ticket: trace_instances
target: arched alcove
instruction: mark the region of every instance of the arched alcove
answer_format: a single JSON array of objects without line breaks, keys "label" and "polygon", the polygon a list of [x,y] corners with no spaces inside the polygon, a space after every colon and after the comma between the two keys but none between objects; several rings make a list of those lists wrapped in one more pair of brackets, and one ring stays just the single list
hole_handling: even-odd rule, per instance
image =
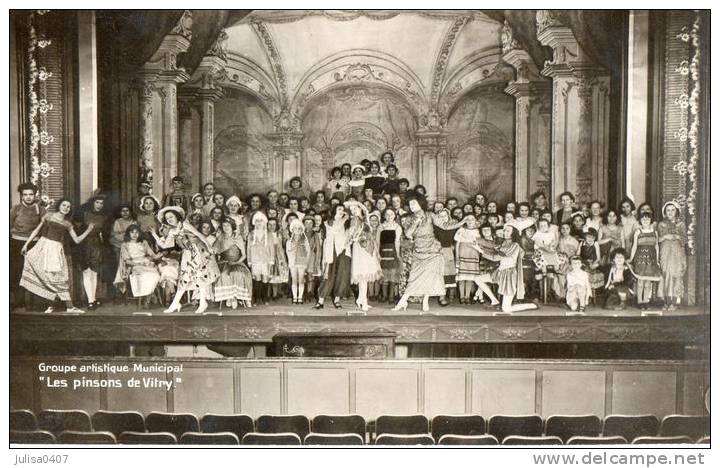
[{"label": "arched alcove", "polygon": [[514,181],[514,122],[515,104],[514,99],[503,92],[500,86],[487,86],[478,88],[464,96],[455,107],[448,121],[448,161],[446,177],[447,192],[462,201],[470,198],[478,192],[482,192],[500,203],[505,203],[513,199]]},{"label": "arched alcove", "polygon": [[315,97],[307,104],[301,125],[304,135],[302,142],[303,152],[303,178],[312,190],[320,189],[327,180],[327,173],[333,166],[347,162],[353,164],[359,163],[362,159],[377,159],[384,150],[391,149],[395,155],[400,174],[413,182],[416,178],[415,143],[416,119],[405,98],[392,90],[379,86],[353,85],[340,88],[335,88]]},{"label": "arched alcove", "polygon": [[273,130],[272,119],[263,106],[254,96],[236,89],[225,88],[225,96],[215,103],[215,127],[213,168],[214,182],[218,190],[228,193],[246,194],[255,191],[266,191],[272,184],[269,158],[273,155],[272,142],[265,136]]}]

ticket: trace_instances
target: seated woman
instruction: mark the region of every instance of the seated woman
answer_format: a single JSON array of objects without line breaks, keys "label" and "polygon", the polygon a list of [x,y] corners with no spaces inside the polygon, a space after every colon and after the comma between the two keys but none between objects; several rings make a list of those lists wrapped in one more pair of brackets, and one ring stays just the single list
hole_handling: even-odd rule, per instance
[{"label": "seated woman", "polygon": [[231,218],[227,217],[222,220],[220,231],[213,246],[218,255],[218,265],[220,269],[220,275],[214,287],[214,299],[219,302],[225,301],[227,305],[237,310],[238,306],[251,307],[252,274],[244,262],[246,257],[245,248],[245,242],[241,231]]},{"label": "seated woman", "polygon": [[118,267],[114,282],[117,289],[124,293],[126,292],[126,282],[129,282],[131,291],[133,296],[140,299],[141,306],[144,298],[149,302],[149,297],[155,290],[160,280],[160,272],[155,262],[163,255],[154,252],[143,238],[139,224],[132,224],[125,230],[124,241],[120,247]]}]

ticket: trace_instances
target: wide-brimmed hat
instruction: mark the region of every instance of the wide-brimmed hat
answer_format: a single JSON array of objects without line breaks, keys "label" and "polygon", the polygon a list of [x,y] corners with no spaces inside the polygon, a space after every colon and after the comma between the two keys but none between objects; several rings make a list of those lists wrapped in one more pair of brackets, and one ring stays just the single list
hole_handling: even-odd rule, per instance
[{"label": "wide-brimmed hat", "polygon": [[534,218],[528,218],[524,219],[516,218],[504,224],[507,226],[510,226],[516,229],[520,234],[527,228],[534,225]]},{"label": "wide-brimmed hat", "polygon": [[354,164],[351,169],[351,173],[355,171],[357,169],[361,169],[364,174],[366,170],[364,166],[360,164]]},{"label": "wide-brimmed hat", "polygon": [[157,218],[160,222],[165,223],[164,214],[170,211],[175,212],[178,216],[180,222],[185,218],[185,211],[182,207],[171,205],[165,207],[160,209],[157,214]]},{"label": "wide-brimmed hat", "polygon": [[158,199],[155,197],[151,195],[145,195],[139,199],[138,206],[138,207],[141,212],[145,212],[143,206],[146,199],[151,199],[155,201],[156,205],[156,207],[160,207],[160,203]]},{"label": "wide-brimmed hat", "polygon": [[203,198],[203,204],[205,201],[203,194],[202,194],[198,192],[198,193],[193,194],[191,198],[190,199],[191,204],[193,203],[195,199],[199,198]]},{"label": "wide-brimmed hat", "polygon": [[355,200],[348,200],[343,203],[343,206],[349,211],[352,206],[357,206],[362,210],[363,214],[363,216],[367,219],[369,214],[368,211],[367,207],[363,204]]}]

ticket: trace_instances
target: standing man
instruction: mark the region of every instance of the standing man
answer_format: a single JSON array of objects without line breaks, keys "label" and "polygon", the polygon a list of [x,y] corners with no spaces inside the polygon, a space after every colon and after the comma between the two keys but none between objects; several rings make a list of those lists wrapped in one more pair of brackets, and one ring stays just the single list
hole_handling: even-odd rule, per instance
[{"label": "standing man", "polygon": [[165,196],[164,202],[164,206],[177,206],[182,208],[186,212],[188,212],[189,205],[187,196],[184,189],[185,182],[183,176],[176,176],[172,178],[172,189],[170,193]]},{"label": "standing man", "polygon": [[216,205],[214,201],[215,192],[215,188],[213,182],[208,182],[203,185],[202,192],[204,200],[204,205],[203,210],[206,218],[210,218],[210,213]]},{"label": "standing man", "polygon": [[[17,189],[20,195],[21,201],[11,209],[10,214],[10,284],[11,308],[25,306],[25,292],[19,285],[24,265],[24,257],[21,252],[23,246],[31,234],[40,223],[46,212],[44,208],[39,206],[36,195],[37,191],[36,186],[30,183],[24,183],[19,185]],[[28,250],[35,244],[28,245]]]}]

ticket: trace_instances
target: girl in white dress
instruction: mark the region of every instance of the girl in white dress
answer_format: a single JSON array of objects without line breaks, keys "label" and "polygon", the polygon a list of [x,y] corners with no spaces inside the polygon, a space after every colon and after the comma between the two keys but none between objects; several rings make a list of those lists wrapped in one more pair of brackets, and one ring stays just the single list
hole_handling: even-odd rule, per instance
[{"label": "girl in white dress", "polygon": [[355,201],[348,201],[344,204],[350,214],[350,228],[348,232],[348,241],[352,248],[351,283],[358,284],[358,297],[355,304],[364,312],[366,312],[371,308],[368,303],[367,295],[368,283],[379,280],[382,276],[377,245],[375,236],[369,224],[368,213],[364,205]]}]

